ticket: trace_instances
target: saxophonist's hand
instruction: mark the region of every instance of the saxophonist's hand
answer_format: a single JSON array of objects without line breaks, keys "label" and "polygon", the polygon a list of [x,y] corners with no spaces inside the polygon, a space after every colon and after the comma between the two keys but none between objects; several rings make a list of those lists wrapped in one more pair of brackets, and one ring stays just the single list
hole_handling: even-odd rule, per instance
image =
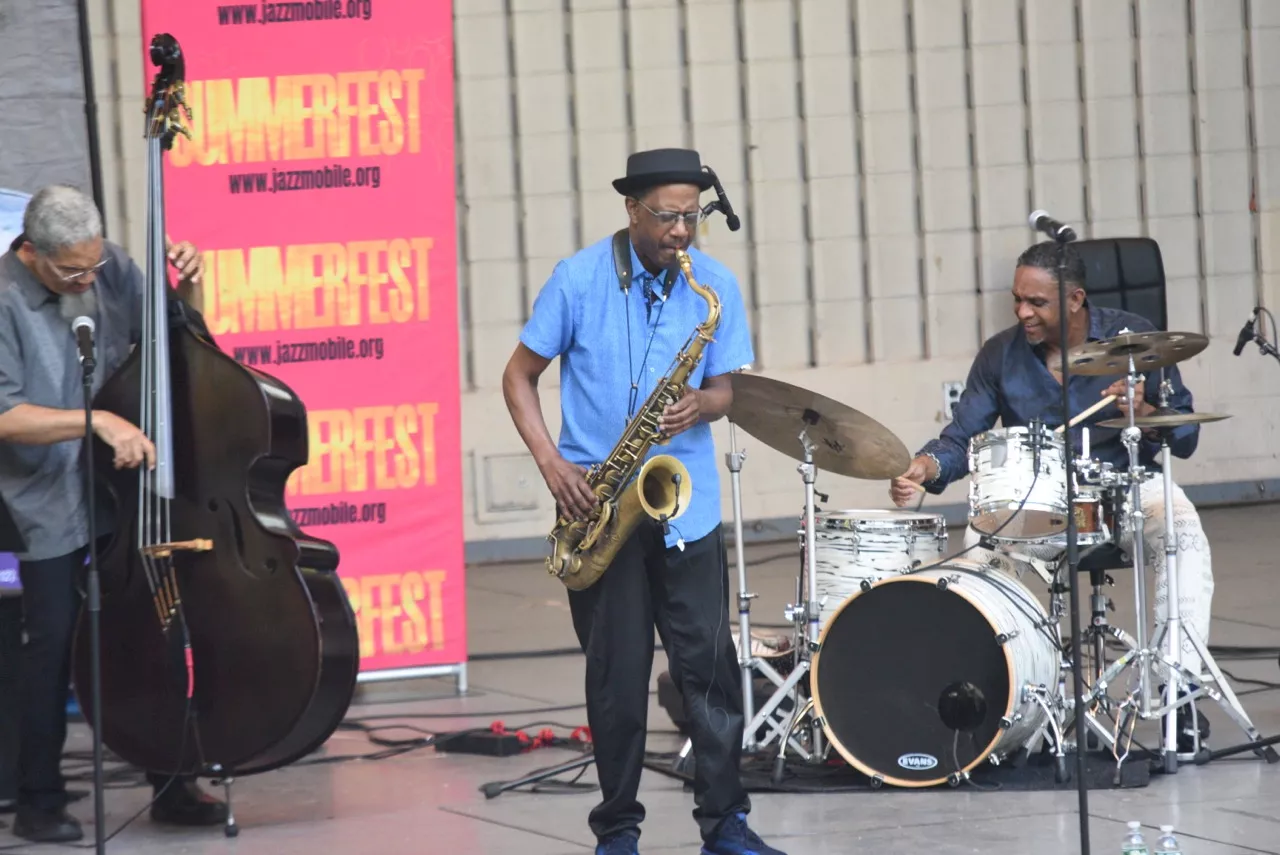
[{"label": "saxophonist's hand", "polygon": [[695,388],[687,387],[679,400],[665,408],[659,420],[659,429],[670,438],[696,425],[701,417],[701,398],[702,392]]},{"label": "saxophonist's hand", "polygon": [[559,512],[574,520],[583,520],[593,511],[598,503],[597,498],[590,488],[584,476],[587,470],[568,461],[558,454],[544,466],[540,464],[540,470],[549,489],[556,501]]}]

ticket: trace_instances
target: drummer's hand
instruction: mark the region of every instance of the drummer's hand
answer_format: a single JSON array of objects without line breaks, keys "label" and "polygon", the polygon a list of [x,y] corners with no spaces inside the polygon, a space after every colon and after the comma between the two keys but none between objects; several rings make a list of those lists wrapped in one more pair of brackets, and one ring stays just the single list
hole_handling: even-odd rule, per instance
[{"label": "drummer's hand", "polygon": [[701,391],[692,387],[686,387],[682,397],[674,403],[666,407],[659,419],[658,427],[667,437],[672,437],[692,427],[697,424],[701,415]]},{"label": "drummer's hand", "polygon": [[576,520],[583,520],[593,511],[597,503],[597,498],[591,490],[585,477],[587,470],[570,462],[558,454],[544,465],[539,465],[541,473],[561,512],[568,518]]},{"label": "drummer's hand", "polygon": [[912,487],[910,483],[921,484],[937,477],[938,473],[932,459],[926,456],[919,456],[914,458],[904,475],[893,479],[890,488],[890,495],[896,506],[901,507],[907,504],[916,496],[919,491]]},{"label": "drummer's hand", "polygon": [[[1116,396],[1115,402],[1123,417],[1127,419],[1129,413],[1127,399],[1127,380],[1121,380],[1114,383],[1101,393],[1101,397],[1112,395]],[[1145,398],[1145,380],[1140,380],[1134,388],[1134,397],[1136,405],[1136,417],[1143,417],[1153,414],[1157,408],[1147,402]]]}]

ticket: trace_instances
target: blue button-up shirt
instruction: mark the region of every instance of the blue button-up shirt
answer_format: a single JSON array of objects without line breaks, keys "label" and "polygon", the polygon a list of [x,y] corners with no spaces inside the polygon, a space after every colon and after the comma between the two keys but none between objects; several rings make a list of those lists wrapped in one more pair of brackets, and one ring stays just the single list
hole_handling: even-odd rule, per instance
[{"label": "blue button-up shirt", "polygon": [[[538,295],[519,341],[546,359],[560,357],[562,426],[557,448],[572,463],[589,467],[606,459],[630,421],[672,365],[697,325],[706,321],[708,306],[680,274],[664,299],[662,282],[646,271],[632,247],[632,287],[624,294],[614,269],[612,235],[559,262]],[[688,249],[695,281],[714,290],[722,306],[719,326],[687,381],[690,387],[700,387],[704,377],[720,375],[746,367],[755,359],[745,311],[735,275],[728,268],[695,248]],[[693,488],[688,508],[672,525],[665,541],[668,547],[708,535],[722,522],[719,476],[711,426],[701,422],[662,445],[653,445],[648,456],[670,453],[686,465]]]},{"label": "blue button-up shirt", "polygon": [[[940,494],[947,485],[969,473],[968,444],[974,436],[993,428],[998,418],[1003,427],[1028,426],[1036,417],[1051,430],[1062,424],[1061,387],[1045,364],[1043,347],[1031,346],[1020,323],[987,340],[972,366],[963,395],[953,409],[953,421],[920,451],[935,455],[941,468],[939,478],[924,485],[931,492]],[[1082,427],[1090,426],[1090,457],[1124,471],[1129,468],[1128,450],[1120,440],[1120,429],[1096,427],[1096,422],[1123,416],[1114,402],[1072,429],[1073,447],[1078,455],[1082,447]],[[1148,320],[1129,312],[1086,304],[1089,312],[1088,341],[1112,338],[1125,329],[1137,333],[1156,330]],[[1106,388],[1123,377],[1070,375],[1068,388],[1071,418],[1098,402]],[[1188,458],[1198,445],[1199,425],[1183,425],[1171,431],[1170,448],[1176,457]],[[1176,364],[1164,369],[1173,384],[1168,406],[1177,412],[1193,413],[1193,397],[1183,384]],[[1145,397],[1148,403],[1159,406],[1160,369],[1145,374]],[[1151,467],[1161,446],[1144,436],[1139,445],[1141,465]]]}]

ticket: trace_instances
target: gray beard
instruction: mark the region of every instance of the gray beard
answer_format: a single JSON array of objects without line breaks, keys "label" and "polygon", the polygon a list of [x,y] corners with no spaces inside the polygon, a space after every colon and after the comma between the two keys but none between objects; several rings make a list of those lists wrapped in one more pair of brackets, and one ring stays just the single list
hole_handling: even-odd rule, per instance
[{"label": "gray beard", "polygon": [[82,293],[70,293],[60,295],[59,310],[63,319],[70,323],[80,316],[84,315],[96,321],[97,305],[96,288],[92,288]]}]

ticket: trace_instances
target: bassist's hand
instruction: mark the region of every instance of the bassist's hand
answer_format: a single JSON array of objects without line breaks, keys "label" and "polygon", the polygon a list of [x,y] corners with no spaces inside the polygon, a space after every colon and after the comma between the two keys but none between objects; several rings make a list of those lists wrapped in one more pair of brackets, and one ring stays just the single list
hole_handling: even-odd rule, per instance
[{"label": "bassist's hand", "polygon": [[92,415],[94,433],[115,451],[114,463],[116,468],[137,468],[145,459],[148,470],[155,467],[155,447],[148,437],[137,427],[126,420],[110,412],[95,410]]},{"label": "bassist's hand", "polygon": [[585,477],[586,469],[571,463],[558,454],[545,465],[540,465],[540,471],[561,512],[569,518],[582,521],[597,506],[597,499],[590,489]]}]

